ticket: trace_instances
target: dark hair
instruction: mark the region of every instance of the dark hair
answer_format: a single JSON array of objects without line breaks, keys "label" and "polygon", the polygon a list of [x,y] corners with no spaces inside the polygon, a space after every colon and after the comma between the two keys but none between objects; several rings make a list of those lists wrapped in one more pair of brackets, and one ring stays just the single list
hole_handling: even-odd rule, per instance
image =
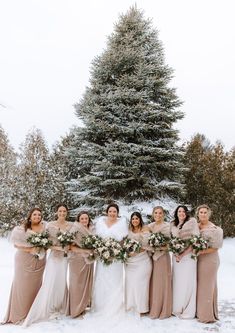
[{"label": "dark hair", "polygon": [[174,218],[173,222],[175,226],[178,226],[179,222],[178,215],[178,210],[181,208],[183,208],[185,212],[186,216],[184,221],[180,228],[181,229],[186,221],[188,221],[190,217],[190,214],[188,208],[184,205],[179,205],[176,209],[174,213]]},{"label": "dark hair", "polygon": [[87,215],[89,220],[88,224],[88,228],[92,222],[92,221],[88,212],[86,211],[82,211],[80,212],[79,212],[77,216],[76,221],[79,222],[79,220],[81,216],[81,215],[86,214]]},{"label": "dark hair", "polygon": [[133,232],[134,228],[132,224],[132,220],[133,216],[137,216],[139,218],[140,222],[140,230],[142,230],[144,224],[142,216],[140,212],[136,211],[137,212],[133,212],[131,215],[129,225],[129,230],[130,228]]},{"label": "dark hair", "polygon": [[107,214],[109,210],[112,206],[113,207],[116,208],[118,215],[119,213],[119,206],[115,203],[111,203],[107,206],[106,211]]},{"label": "dark hair", "polygon": [[68,213],[68,209],[69,210],[67,205],[62,203],[61,203],[56,206],[56,210],[57,212],[59,208],[62,207],[66,208],[66,209]]},{"label": "dark hair", "polygon": [[58,217],[57,212],[60,207],[64,207],[66,210],[68,214],[68,212],[69,210],[67,205],[62,203],[58,204],[56,207],[55,218],[57,221]]},{"label": "dark hair", "polygon": [[[36,207],[32,208],[29,212],[25,222],[24,223],[24,228],[26,232],[28,230],[26,229],[31,229],[31,219],[32,215],[34,212],[35,211],[39,211],[42,215],[42,210],[39,208]],[[42,221],[42,218],[41,219]]]}]

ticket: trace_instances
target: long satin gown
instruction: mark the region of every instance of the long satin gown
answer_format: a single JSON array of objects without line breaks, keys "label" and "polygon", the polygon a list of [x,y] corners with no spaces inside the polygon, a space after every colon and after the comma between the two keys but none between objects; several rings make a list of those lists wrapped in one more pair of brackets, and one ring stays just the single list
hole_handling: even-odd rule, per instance
[{"label": "long satin gown", "polygon": [[[23,324],[23,327],[27,327],[33,323],[55,318],[61,315],[66,313],[66,309],[68,293],[67,284],[67,277],[68,257],[64,257],[63,251],[51,250],[47,261],[43,283],[41,287]],[[55,222],[49,222],[47,229],[50,235],[50,237],[53,241],[53,245],[59,245],[57,239],[56,234],[60,231]],[[73,224],[73,223],[67,221],[66,231],[70,230]]]},{"label": "long satin gown", "polygon": [[[175,256],[173,254],[172,258],[173,282],[173,308],[172,313],[176,316],[183,319],[190,319],[195,318],[196,312],[196,301],[197,279],[197,261],[191,258],[191,252],[182,258],[180,262],[176,262]],[[199,235],[199,230],[197,222],[194,218],[192,218],[185,223],[181,229],[175,226],[171,226],[171,231],[173,235],[178,237],[182,239],[188,239],[195,235]]]},{"label": "long satin gown", "polygon": [[[131,257],[129,257],[125,266],[125,307],[127,311],[133,311],[141,314],[149,312],[149,290],[150,278],[152,270],[152,263],[150,258],[146,251],[141,251],[143,252],[138,253]],[[138,240],[141,244],[144,237],[148,237],[149,233],[134,233],[129,230],[128,238]]]},{"label": "long satin gown", "polygon": [[[43,274],[46,262],[46,256],[41,259],[35,258],[35,256],[22,250],[17,250],[15,256],[14,277],[12,285],[11,290],[7,312],[4,319],[3,323],[7,323],[20,324],[27,315],[42,284]],[[32,247],[26,240],[33,232],[30,228],[25,233],[24,226],[18,226],[13,229],[11,237],[11,241],[16,245],[26,247]],[[44,222],[44,229],[46,225]]]},{"label": "long satin gown", "polygon": [[214,322],[219,319],[218,313],[217,292],[217,273],[219,266],[220,262],[219,258],[218,249],[222,247],[223,239],[223,230],[217,226],[213,225],[205,229],[200,230],[201,235],[204,239],[209,240],[209,247],[216,249],[216,252],[199,255],[198,261],[197,282],[197,317],[200,322],[206,323],[210,323]]},{"label": "long satin gown", "polygon": [[[91,305],[91,301],[93,281],[93,274],[94,264],[88,260],[82,254],[78,253],[71,253],[69,257],[69,293],[67,309],[67,314],[74,318],[79,316],[84,313],[86,308]],[[77,234],[74,243],[79,247],[81,247],[81,241],[82,237],[91,234],[91,229],[86,228],[80,223],[74,222],[71,232],[77,232]]]},{"label": "long satin gown", "polygon": [[[124,312],[124,272],[123,263],[119,262],[113,263],[106,267],[102,262],[98,261],[97,260],[96,267],[94,283],[94,288],[92,300],[92,310],[97,314],[102,314],[108,317]],[[96,229],[95,233],[103,238],[111,237],[120,242],[128,233],[128,228],[126,219],[120,217],[115,224],[110,227],[107,226],[105,222],[107,217],[101,217],[97,222],[95,228]]]}]

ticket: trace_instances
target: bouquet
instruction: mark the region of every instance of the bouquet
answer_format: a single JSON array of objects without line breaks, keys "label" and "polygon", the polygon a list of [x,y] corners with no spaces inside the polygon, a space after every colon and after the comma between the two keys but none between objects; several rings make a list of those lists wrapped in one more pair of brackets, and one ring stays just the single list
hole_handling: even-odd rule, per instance
[{"label": "bouquet", "polygon": [[155,249],[158,249],[162,247],[166,246],[170,239],[170,238],[164,235],[163,233],[159,232],[157,233],[151,233],[148,239],[148,244]]},{"label": "bouquet", "polygon": [[81,240],[81,247],[86,249],[90,249],[94,250],[98,248],[102,243],[102,238],[96,235],[86,235],[88,236],[83,236]]},{"label": "bouquet", "polygon": [[125,262],[130,256],[131,253],[136,253],[140,252],[141,247],[141,243],[134,239],[126,238],[125,238],[123,242],[123,244],[122,248],[123,252],[122,257],[123,255],[122,261]]},{"label": "bouquet", "polygon": [[193,237],[189,239],[189,243],[192,247],[193,251],[193,254],[191,256],[192,259],[197,259],[199,251],[203,250],[208,248],[208,240],[205,239],[200,236],[191,236]]},{"label": "bouquet", "polygon": [[95,254],[102,263],[106,265],[109,265],[118,260],[123,261],[124,259],[124,252],[119,242],[114,239],[110,237],[111,238],[107,238],[103,239],[101,243],[94,251]]},{"label": "bouquet", "polygon": [[168,250],[174,254],[177,255],[181,254],[188,246],[188,241],[186,240],[181,239],[177,237],[172,237],[169,241],[168,246]]},{"label": "bouquet", "polygon": [[[45,256],[45,249],[46,251],[51,245],[52,247],[52,242],[49,238],[49,234],[48,231],[44,231],[40,233],[34,233],[30,235],[27,239],[27,242],[35,247],[39,248],[39,252],[36,254],[35,255],[36,258],[41,259]],[[42,251],[43,249],[44,251]]]},{"label": "bouquet", "polygon": [[86,235],[88,236],[83,236],[81,240],[81,248],[87,249],[94,250],[94,252],[88,256],[88,260],[94,260],[96,257],[96,250],[100,247],[102,246],[102,238],[96,235]]},{"label": "bouquet", "polygon": [[[71,245],[74,242],[77,232],[61,231],[59,231],[56,236],[57,236],[57,240],[58,240],[60,244],[63,249],[67,246]],[[67,253],[68,252],[64,251],[64,257],[67,257]]]}]

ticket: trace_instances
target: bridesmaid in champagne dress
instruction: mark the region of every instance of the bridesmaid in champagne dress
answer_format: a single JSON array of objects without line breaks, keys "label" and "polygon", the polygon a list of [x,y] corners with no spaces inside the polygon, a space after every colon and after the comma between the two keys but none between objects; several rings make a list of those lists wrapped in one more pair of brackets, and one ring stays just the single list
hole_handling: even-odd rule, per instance
[{"label": "bridesmaid in champagne dress", "polygon": [[[126,312],[131,310],[140,314],[144,314],[149,312],[149,286],[150,278],[152,270],[152,265],[151,260],[145,249],[142,247],[139,253],[134,253],[128,259],[125,266],[125,302]],[[132,212],[130,220],[128,238],[133,239],[139,242],[144,246],[147,245],[147,241],[149,234],[148,229],[144,225],[142,217],[139,212]]]},{"label": "bridesmaid in champagne dress", "polygon": [[[150,311],[149,316],[153,319],[157,318],[162,319],[170,317],[172,312],[172,285],[171,260],[170,255],[166,247],[156,250],[153,256],[153,268],[150,285]],[[149,230],[154,233],[161,233],[165,236],[169,238],[170,236],[170,224],[164,221],[164,209],[160,206],[158,206],[153,208],[152,217],[154,222],[148,225]]]},{"label": "bridesmaid in champagne dress", "polygon": [[46,223],[42,221],[42,214],[40,208],[33,208],[29,213],[26,221],[23,225],[14,227],[11,236],[11,240],[17,249],[15,256],[15,264],[14,277],[11,290],[8,309],[3,323],[7,323],[20,324],[27,315],[34,300],[41,286],[42,282],[43,274],[46,261],[46,256],[40,259],[35,256],[37,253],[37,248],[33,247],[27,242],[27,238],[34,233],[38,233],[45,231]]},{"label": "bridesmaid in champagne dress", "polygon": [[[173,268],[173,315],[183,319],[190,319],[195,318],[196,312],[196,300],[197,278],[197,261],[191,258],[192,252],[191,246],[184,250],[179,256],[173,255]],[[171,232],[174,237],[178,237],[184,240],[189,239],[195,235],[199,236],[199,228],[197,222],[195,218],[190,218],[188,210],[186,206],[180,204],[176,209],[173,222],[171,222]]]},{"label": "bridesmaid in champagne dress", "polygon": [[69,293],[67,314],[74,318],[79,316],[84,313],[86,308],[91,305],[91,298],[93,279],[93,272],[94,264],[86,258],[92,252],[89,250],[81,249],[81,241],[82,237],[92,234],[92,230],[91,219],[89,215],[86,211],[81,211],[77,217],[77,221],[73,225],[70,232],[76,232],[76,237],[74,243],[71,247],[71,252],[69,258]]},{"label": "bridesmaid in champagne dress", "polygon": [[208,240],[208,248],[199,252],[198,262],[197,281],[197,317],[200,322],[206,323],[210,323],[214,322],[219,319],[218,316],[217,291],[217,273],[219,266],[219,260],[218,249],[222,247],[223,239],[223,230],[219,227],[214,224],[209,220],[211,215],[211,209],[206,205],[202,205],[197,208],[196,215],[199,223],[200,235],[206,240]]},{"label": "bridesmaid in champagne dress", "polygon": [[57,318],[59,316],[66,313],[67,298],[68,294],[67,283],[67,275],[68,257],[64,255],[68,249],[62,247],[58,241],[56,233],[61,232],[69,231],[74,223],[66,221],[68,210],[67,206],[61,203],[57,208],[57,220],[48,223],[47,229],[53,242],[53,245],[47,261],[43,283],[23,324],[24,327],[28,326],[33,323],[45,320]]}]

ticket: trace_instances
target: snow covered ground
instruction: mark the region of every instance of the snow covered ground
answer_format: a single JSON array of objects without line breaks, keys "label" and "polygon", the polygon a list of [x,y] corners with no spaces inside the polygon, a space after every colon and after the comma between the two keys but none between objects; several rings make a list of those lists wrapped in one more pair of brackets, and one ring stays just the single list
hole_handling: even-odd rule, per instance
[{"label": "snow covered ground", "polygon": [[[0,333],[15,333],[28,332],[37,333],[41,332],[46,333],[56,332],[63,333],[130,333],[134,332],[137,333],[193,333],[213,332],[230,333],[235,332],[235,239],[225,239],[223,248],[220,251],[220,255],[221,263],[218,276],[219,298],[220,321],[213,324],[202,324],[197,322],[197,320],[181,320],[174,317],[163,320],[152,320],[147,317],[138,318],[134,315],[129,314],[124,316],[111,319],[93,315],[88,313],[83,319],[76,319],[64,318],[42,323],[34,324],[26,329],[10,324],[0,326]],[[13,263],[15,250],[11,244],[5,239],[0,239],[0,320],[4,317],[7,306],[11,283],[13,276]]]}]

